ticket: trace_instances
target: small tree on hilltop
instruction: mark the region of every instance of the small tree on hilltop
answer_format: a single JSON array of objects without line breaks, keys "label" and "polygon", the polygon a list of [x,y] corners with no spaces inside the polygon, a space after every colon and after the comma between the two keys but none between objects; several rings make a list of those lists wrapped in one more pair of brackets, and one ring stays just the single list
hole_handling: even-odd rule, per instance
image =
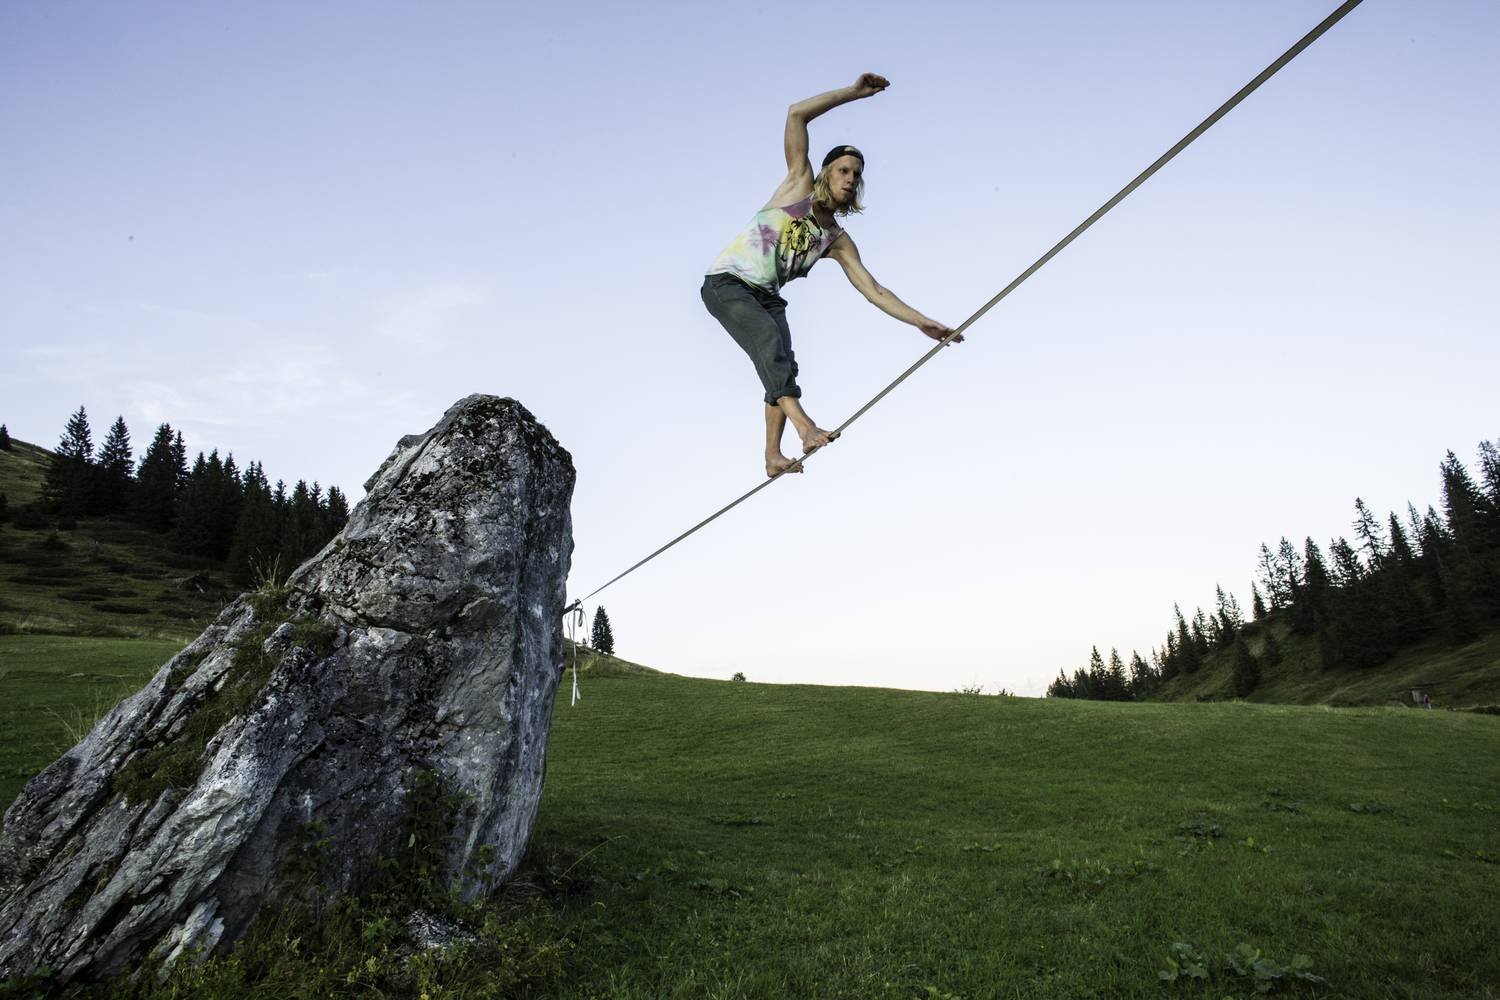
[{"label": "small tree on hilltop", "polygon": [[13,450],[12,446],[12,442],[6,426],[0,423],[0,450],[9,451]]},{"label": "small tree on hilltop", "polygon": [[138,467],[132,501],[133,516],[137,522],[154,531],[164,532],[171,528],[175,518],[176,499],[179,486],[177,467],[178,460],[173,429],[164,423],[159,426]]},{"label": "small tree on hilltop", "polygon": [[45,495],[53,510],[63,515],[77,516],[90,512],[95,494],[95,473],[92,436],[85,409],[82,405],[70,418],[62,437],[49,465],[46,476]]},{"label": "small tree on hilltop", "polygon": [[1124,664],[1117,650],[1112,648],[1107,674],[1107,700],[1128,700],[1130,696],[1128,680]]},{"label": "small tree on hilltop", "polygon": [[591,645],[598,651],[607,655],[613,655],[614,649],[614,641],[610,622],[605,608],[601,605],[594,615],[592,627]]},{"label": "small tree on hilltop", "polygon": [[122,417],[117,417],[99,451],[98,458],[98,487],[95,507],[99,513],[116,514],[122,513],[127,509],[130,489],[133,485],[134,459],[128,428]]}]

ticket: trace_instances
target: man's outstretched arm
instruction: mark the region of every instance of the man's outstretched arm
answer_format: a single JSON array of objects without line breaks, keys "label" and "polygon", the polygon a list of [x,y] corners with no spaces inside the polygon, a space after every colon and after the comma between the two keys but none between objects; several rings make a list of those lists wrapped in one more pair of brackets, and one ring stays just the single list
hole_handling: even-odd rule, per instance
[{"label": "man's outstretched arm", "polygon": [[[878,283],[864,266],[852,238],[846,233],[836,239],[826,254],[840,263],[852,285],[874,305],[892,317],[915,326],[932,339],[941,341],[951,332],[951,328],[922,314],[905,303],[892,292]],[[961,342],[964,338],[960,335],[953,342]]]}]

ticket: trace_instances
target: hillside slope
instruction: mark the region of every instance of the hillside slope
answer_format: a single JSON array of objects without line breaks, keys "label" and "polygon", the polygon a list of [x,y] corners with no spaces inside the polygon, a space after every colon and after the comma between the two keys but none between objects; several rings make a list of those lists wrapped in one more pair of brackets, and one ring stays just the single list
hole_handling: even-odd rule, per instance
[{"label": "hillside slope", "polygon": [[[1429,692],[1437,708],[1469,708],[1500,705],[1500,631],[1491,631],[1464,645],[1435,638],[1403,650],[1384,663],[1365,670],[1328,671],[1321,668],[1317,637],[1296,635],[1283,625],[1259,623],[1245,629],[1251,651],[1261,662],[1262,682],[1245,700],[1252,702],[1341,706],[1378,705],[1413,707],[1412,690]],[[1169,678],[1152,692],[1152,701],[1216,701],[1233,699],[1232,664],[1233,648],[1211,653],[1198,671]],[[1268,628],[1283,652],[1280,664],[1265,663],[1266,637]]]},{"label": "hillside slope", "polygon": [[162,536],[120,519],[106,518],[43,522],[31,527],[18,524],[18,508],[35,502],[41,496],[50,451],[16,440],[12,451],[0,451],[0,493],[6,494],[10,518],[0,525],[0,635],[21,633],[129,637],[188,641],[235,595],[220,567],[210,561],[171,552]]}]

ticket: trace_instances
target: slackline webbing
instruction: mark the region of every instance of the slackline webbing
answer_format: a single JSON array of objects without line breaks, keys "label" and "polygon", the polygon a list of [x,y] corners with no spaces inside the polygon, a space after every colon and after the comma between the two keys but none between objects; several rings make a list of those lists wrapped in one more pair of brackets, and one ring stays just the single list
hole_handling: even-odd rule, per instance
[{"label": "slackline webbing", "polygon": [[[1363,1],[1347,0],[1335,10],[1093,213],[1020,274],[991,299],[835,429],[831,434],[838,435],[959,336],[981,317],[1206,131]],[[587,600],[652,560],[773,483],[789,470],[782,470],[665,544],[581,599]],[[805,463],[821,446],[807,453],[793,467]]]}]

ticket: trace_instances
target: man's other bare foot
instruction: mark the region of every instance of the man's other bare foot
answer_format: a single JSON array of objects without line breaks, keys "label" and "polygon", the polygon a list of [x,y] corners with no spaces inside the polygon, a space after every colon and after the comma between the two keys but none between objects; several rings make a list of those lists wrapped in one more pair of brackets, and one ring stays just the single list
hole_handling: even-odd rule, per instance
[{"label": "man's other bare foot", "polygon": [[782,472],[793,473],[802,473],[804,470],[800,462],[789,459],[781,453],[766,456],[766,473],[768,477],[774,477]]},{"label": "man's other bare foot", "polygon": [[809,454],[814,450],[828,444],[837,439],[838,435],[824,430],[813,424],[807,431],[800,434],[805,455]]}]

